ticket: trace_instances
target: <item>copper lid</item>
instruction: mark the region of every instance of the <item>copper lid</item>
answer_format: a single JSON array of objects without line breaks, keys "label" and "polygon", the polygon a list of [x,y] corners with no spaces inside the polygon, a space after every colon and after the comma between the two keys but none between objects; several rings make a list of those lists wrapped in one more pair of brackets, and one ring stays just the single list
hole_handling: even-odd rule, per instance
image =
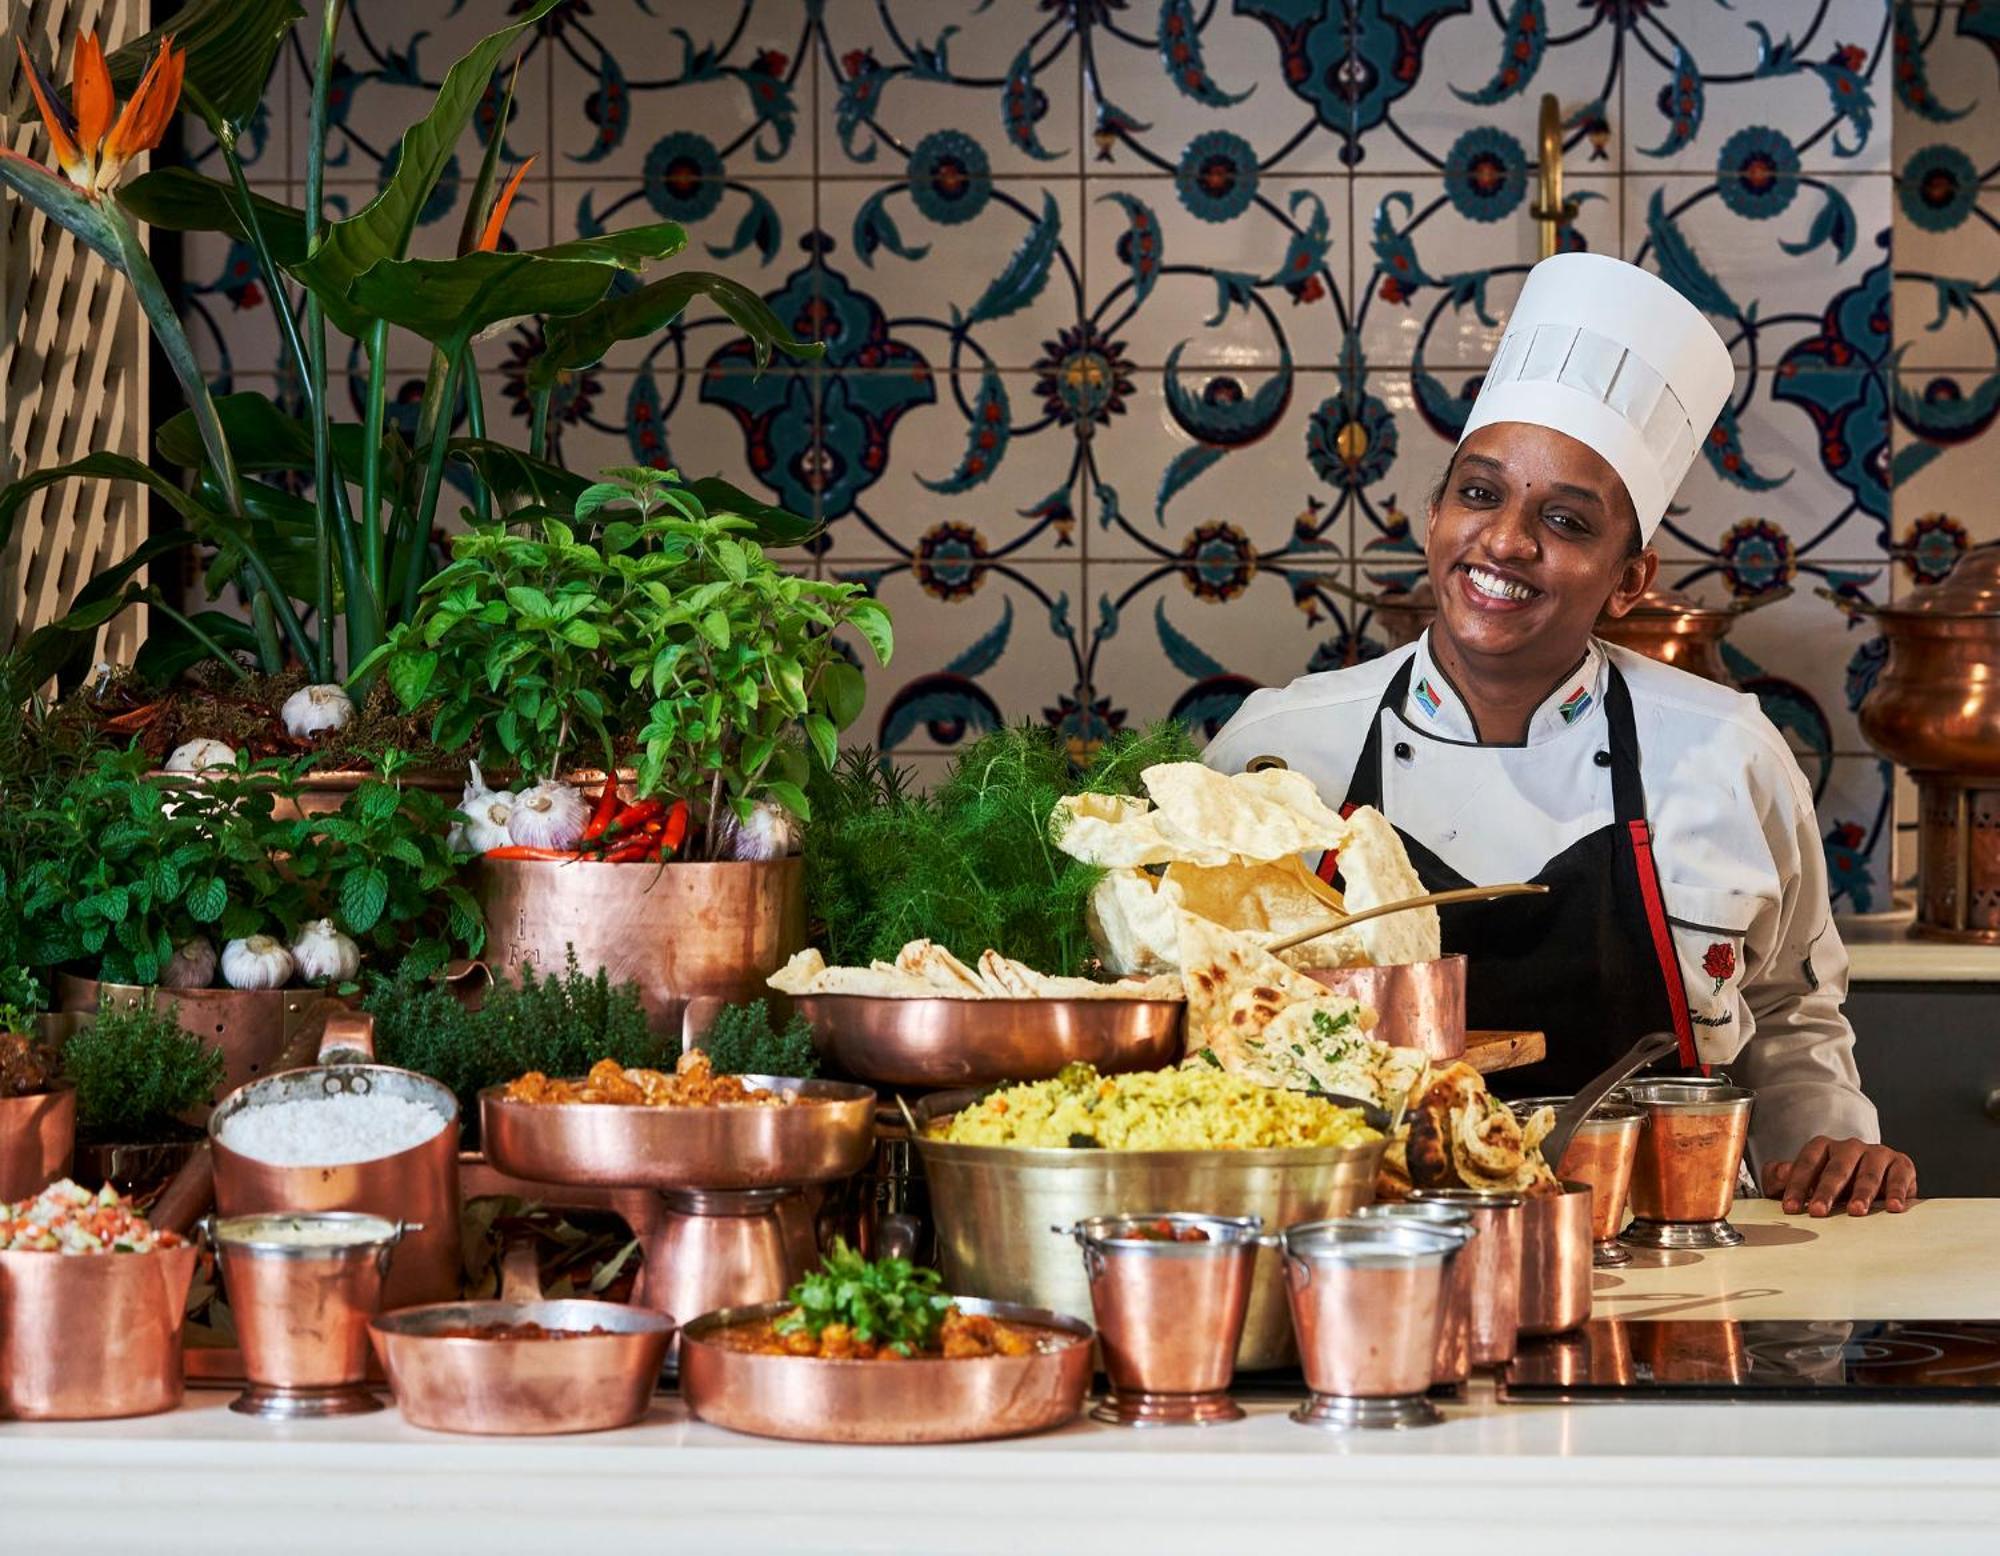
[{"label": "copper lid", "polygon": [[2000,615],[2000,542],[1986,542],[1965,552],[1941,581],[1916,587],[1905,600],[1878,609],[1881,615],[1969,618]]}]

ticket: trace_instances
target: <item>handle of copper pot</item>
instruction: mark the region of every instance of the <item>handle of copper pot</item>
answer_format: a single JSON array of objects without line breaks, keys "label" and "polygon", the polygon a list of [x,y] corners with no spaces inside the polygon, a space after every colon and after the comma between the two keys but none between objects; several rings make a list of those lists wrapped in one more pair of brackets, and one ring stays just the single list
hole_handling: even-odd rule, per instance
[{"label": "handle of copper pot", "polygon": [[1814,594],[1845,610],[1860,615],[1872,617],[1881,613],[1882,608],[1865,599],[1842,594],[1823,586],[1814,588]]},{"label": "handle of copper pot", "polygon": [[322,1065],[338,1063],[375,1063],[376,1057],[373,1015],[365,1012],[341,1011],[328,1016],[324,1026],[316,1061]]},{"label": "handle of copper pot", "polygon": [[392,1236],[381,1245],[376,1256],[379,1274],[387,1277],[394,1253],[404,1237],[425,1230],[425,1223],[397,1220]]},{"label": "handle of copper pot", "polygon": [[209,1143],[205,1139],[191,1153],[149,1208],[148,1218],[156,1229],[186,1235],[213,1204],[215,1180],[213,1159]]},{"label": "handle of copper pot", "polygon": [[[1767,593],[1732,601],[1727,608],[1731,614],[1737,616],[1746,615],[1791,597],[1794,591],[1790,585],[1783,585]],[[1867,602],[1858,602],[1843,596],[1839,598],[1843,604],[1862,606]],[[1872,605],[1867,611],[1872,614]],[[1821,589],[1821,593],[1829,592]]]},{"label": "handle of copper pot", "polygon": [[509,1243],[503,1251],[500,1266],[500,1301],[513,1303],[539,1302],[542,1298],[538,1255],[533,1244],[525,1240],[516,1240]]},{"label": "handle of copper pot", "polygon": [[1580,1088],[1560,1110],[1551,1128],[1539,1145],[1544,1159],[1552,1170],[1558,1169],[1566,1148],[1582,1123],[1604,1098],[1641,1068],[1678,1048],[1677,1035],[1670,1031],[1658,1031],[1642,1037],[1609,1067]]},{"label": "handle of copper pot", "polygon": [[1278,1240],[1281,1246],[1281,1256],[1284,1262],[1288,1283],[1293,1290],[1303,1291],[1310,1287],[1312,1280],[1312,1269],[1309,1263],[1282,1246],[1283,1240],[1281,1235]]}]

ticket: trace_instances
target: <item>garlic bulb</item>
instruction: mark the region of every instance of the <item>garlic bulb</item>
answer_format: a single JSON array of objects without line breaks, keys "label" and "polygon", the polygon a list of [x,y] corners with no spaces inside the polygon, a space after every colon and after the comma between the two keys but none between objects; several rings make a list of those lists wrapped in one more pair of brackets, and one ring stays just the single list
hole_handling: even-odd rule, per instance
[{"label": "garlic bulb", "polygon": [[164,770],[171,773],[196,774],[211,768],[233,768],[237,761],[237,751],[220,740],[202,737],[185,742],[174,749],[167,759]]},{"label": "garlic bulb", "polygon": [[506,825],[511,842],[522,846],[562,850],[573,848],[580,841],[588,819],[588,805],[583,795],[570,785],[553,779],[540,782],[516,796]]},{"label": "garlic bulb", "polygon": [[798,823],[791,813],[775,802],[763,801],[755,804],[747,821],[739,821],[733,811],[725,811],[720,830],[720,856],[739,861],[756,861],[782,858],[799,849]]},{"label": "garlic bulb", "polygon": [[294,738],[305,739],[324,732],[341,730],[354,718],[354,705],[343,687],[333,684],[313,684],[291,695],[282,706],[281,717],[287,731]]},{"label": "garlic bulb", "polygon": [[480,853],[509,844],[512,840],[507,826],[516,800],[512,791],[486,789],[478,763],[470,763],[471,778],[464,788],[458,809],[469,818],[466,822],[452,824],[447,838],[448,846],[457,853]]},{"label": "garlic bulb", "polygon": [[358,975],[361,952],[355,942],[337,929],[330,918],[323,918],[305,925],[290,950],[299,977],[307,983],[346,982]]},{"label": "garlic bulb", "polygon": [[161,985],[168,988],[197,989],[208,988],[213,984],[217,968],[217,954],[212,943],[204,936],[197,935],[178,946],[160,977]]},{"label": "garlic bulb", "polygon": [[276,938],[260,934],[227,942],[221,955],[221,968],[226,985],[238,989],[271,989],[283,987],[291,978],[295,969],[293,956]]}]

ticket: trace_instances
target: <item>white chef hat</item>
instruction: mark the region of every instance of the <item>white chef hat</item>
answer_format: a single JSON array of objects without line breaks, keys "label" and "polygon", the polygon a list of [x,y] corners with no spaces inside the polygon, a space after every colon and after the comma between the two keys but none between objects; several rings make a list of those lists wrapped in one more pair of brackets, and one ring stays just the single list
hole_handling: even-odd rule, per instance
[{"label": "white chef hat", "polygon": [[1642,539],[1649,541],[1732,390],[1733,370],[1728,350],[1705,316],[1668,283],[1643,269],[1605,255],[1562,253],[1538,263],[1530,272],[1460,438],[1495,422],[1525,422],[1552,428],[1589,445],[1618,471],[1634,504]]}]

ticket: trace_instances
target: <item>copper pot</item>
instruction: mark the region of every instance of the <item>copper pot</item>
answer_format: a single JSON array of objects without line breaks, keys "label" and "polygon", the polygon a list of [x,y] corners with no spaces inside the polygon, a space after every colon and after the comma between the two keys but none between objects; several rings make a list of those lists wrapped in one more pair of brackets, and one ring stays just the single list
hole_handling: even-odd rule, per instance
[{"label": "copper pot", "polygon": [[[1617,1241],[1617,1234],[1625,1222],[1631,1181],[1645,1115],[1629,1103],[1607,1100],[1598,1104],[1577,1128],[1556,1167],[1558,1179],[1586,1183],[1592,1188],[1591,1235],[1595,1246],[1594,1265],[1613,1268],[1630,1262],[1630,1255]],[[1543,1105],[1560,1109],[1572,1099],[1564,1095],[1514,1100],[1509,1105],[1524,1121]]]},{"label": "copper pot", "polygon": [[1470,1359],[1474,1367],[1503,1366],[1514,1357],[1518,1346],[1522,1284],[1524,1203],[1522,1195],[1461,1188],[1413,1189],[1413,1201],[1443,1203],[1469,1212],[1476,1235],[1462,1256],[1471,1264],[1470,1286],[1471,1296]]},{"label": "copper pot", "polygon": [[217,1099],[274,1069],[287,1047],[321,1027],[329,1017],[349,1008],[339,996],[317,989],[239,990],[233,989],[170,989],[110,983],[60,973],[56,980],[57,1004],[65,1014],[95,1014],[107,1004],[148,1007],[161,1002],[176,1006],[181,1027],[224,1055],[225,1076],[216,1093]]},{"label": "copper pot", "polygon": [[61,1081],[49,1090],[0,1100],[0,1203],[31,1198],[52,1181],[69,1175],[74,1154],[76,1101],[74,1085]]},{"label": "copper pot", "polygon": [[[276,819],[283,820],[332,814],[338,811],[350,795],[364,783],[382,778],[381,772],[371,769],[339,769],[309,772],[303,778],[295,797],[280,797],[273,808]],[[433,769],[403,769],[394,780],[397,786],[432,792],[456,801],[463,789],[465,779],[450,772]]]},{"label": "copper pot", "polygon": [[1440,1065],[1463,1057],[1466,1045],[1466,955],[1454,953],[1431,961],[1399,965],[1307,969],[1308,975],[1321,984],[1376,1011],[1379,1021],[1369,1035],[1390,1046],[1417,1049]]},{"label": "copper pot", "polygon": [[[1451,1260],[1446,1276],[1443,1304],[1433,1362],[1432,1385],[1454,1387],[1468,1382],[1471,1368],[1471,1341],[1473,1261],[1462,1255]],[[1469,1211],[1437,1201],[1381,1202],[1354,1210],[1354,1219],[1397,1221],[1451,1231],[1462,1231],[1467,1244],[1477,1235]]]},{"label": "copper pot", "polygon": [[1590,1316],[1593,1261],[1593,1190],[1588,1183],[1565,1181],[1559,1194],[1528,1196],[1522,1208],[1522,1273],[1518,1321],[1521,1334],[1540,1337],[1580,1327]]},{"label": "copper pot", "polygon": [[[355,1211],[422,1225],[400,1248],[382,1298],[385,1307],[446,1300],[458,1295],[461,1270],[458,1107],[449,1090],[429,1077],[364,1061],[372,1054],[372,1018],[345,1015],[328,1021],[320,1065],[271,1075],[229,1094],[209,1120],[216,1209],[221,1216],[247,1216],[267,1212]],[[437,1110],[448,1120],[444,1128],[425,1142],[388,1156],[337,1166],[287,1166],[259,1162],[229,1149],[220,1139],[223,1128],[236,1111],[266,1103],[325,1095],[342,1090],[373,1090],[406,1098]]]},{"label": "copper pot", "polygon": [[764,981],[807,943],[803,860],[796,856],[770,861],[665,864],[483,860],[478,864],[478,889],[487,925],[486,961],[505,976],[527,963],[543,974],[562,971],[570,947],[584,970],[604,967],[613,981],[637,981],[652,1028],[688,1043],[703,1033],[723,1005],[771,996]]},{"label": "copper pot", "polygon": [[27,1420],[105,1419],[153,1414],[177,1408],[184,1396],[179,1341],[196,1259],[193,1247],[181,1246],[137,1254],[67,1255],[43,1252],[0,1251],[0,1414]]},{"label": "copper pot", "polygon": [[1746,1089],[1695,1080],[1663,1079],[1630,1082],[1623,1093],[1646,1114],[1631,1186],[1632,1224],[1620,1235],[1628,1245],[1657,1248],[1716,1248],[1737,1245],[1743,1238],[1727,1221],[1747,1140],[1754,1093]]},{"label": "copper pot", "polygon": [[1911,771],[1918,788],[1918,898],[1914,934],[1935,938],[2000,944],[2000,741],[2000,687],[1992,671],[2000,659],[2000,543],[1989,542],[1965,553],[1943,581],[1914,589],[1905,600],[1890,606],[1844,605],[1873,615],[1888,646],[1888,657],[1859,710],[1860,731],[1875,749]]}]

